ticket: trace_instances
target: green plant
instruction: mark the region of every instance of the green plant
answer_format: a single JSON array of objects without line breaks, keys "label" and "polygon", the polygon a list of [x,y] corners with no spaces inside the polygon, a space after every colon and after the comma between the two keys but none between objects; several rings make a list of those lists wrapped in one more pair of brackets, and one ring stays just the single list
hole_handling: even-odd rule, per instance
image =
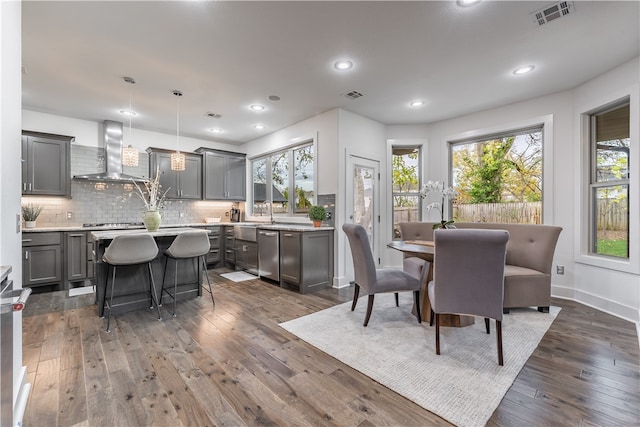
[{"label": "green plant", "polygon": [[42,206],[37,205],[29,204],[21,206],[22,216],[25,221],[35,221],[40,214],[43,208]]},{"label": "green plant", "polygon": [[318,205],[314,205],[309,208],[308,217],[313,221],[322,221],[326,219],[326,209],[322,206]]}]

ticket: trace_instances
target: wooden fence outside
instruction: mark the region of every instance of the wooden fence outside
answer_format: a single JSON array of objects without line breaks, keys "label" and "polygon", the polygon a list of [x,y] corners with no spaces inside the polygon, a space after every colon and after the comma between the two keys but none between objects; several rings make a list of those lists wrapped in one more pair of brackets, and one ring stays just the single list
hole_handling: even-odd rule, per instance
[{"label": "wooden fence outside", "polygon": [[[458,222],[482,222],[505,223],[523,223],[540,224],[542,220],[542,202],[514,202],[512,203],[470,204],[453,204],[453,218]],[[600,203],[598,211],[598,230],[628,230],[628,214],[626,208],[622,208],[617,204]],[[403,222],[420,221],[418,207],[397,207],[394,213],[394,219],[396,224]]]}]

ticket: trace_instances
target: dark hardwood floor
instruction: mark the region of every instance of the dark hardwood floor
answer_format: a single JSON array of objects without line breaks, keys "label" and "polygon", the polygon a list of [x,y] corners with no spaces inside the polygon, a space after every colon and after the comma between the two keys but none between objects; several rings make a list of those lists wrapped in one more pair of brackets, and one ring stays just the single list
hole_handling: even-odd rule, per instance
[{"label": "dark hardwood floor", "polygon": [[[163,308],[163,321],[158,321],[153,312],[143,311],[121,315],[112,320],[112,333],[105,333],[105,320],[97,317],[92,295],[67,297],[65,292],[32,295],[24,312],[23,329],[24,362],[32,388],[24,419],[24,426],[157,426],[266,425],[415,426],[448,425],[445,421],[279,328],[278,323],[305,315],[351,299],[353,289],[329,289],[303,296],[257,280],[234,283],[218,276],[218,271],[209,271],[214,283],[215,309],[207,296],[178,304],[178,317],[173,319],[167,308]],[[491,418],[489,426],[640,426],[640,383],[639,348],[636,325],[571,301],[553,300],[562,310]]]}]

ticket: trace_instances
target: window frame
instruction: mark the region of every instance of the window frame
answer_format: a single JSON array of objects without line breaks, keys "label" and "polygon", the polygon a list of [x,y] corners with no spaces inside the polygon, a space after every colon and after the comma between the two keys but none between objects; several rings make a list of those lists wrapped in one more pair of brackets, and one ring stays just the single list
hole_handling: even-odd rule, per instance
[{"label": "window frame", "polygon": [[[399,240],[400,238],[395,236],[394,228],[395,220],[395,196],[417,197],[418,201],[417,205],[418,209],[418,221],[423,221],[423,202],[420,196],[420,191],[423,184],[424,166],[424,148],[422,144],[395,144],[392,142],[390,146],[390,151],[391,153],[389,167],[391,180],[391,222],[391,236],[392,240]],[[418,168],[417,172],[418,178],[418,188],[416,192],[398,193],[394,191],[393,172],[393,153],[394,149],[418,149],[418,157],[417,164]]]},{"label": "window frame", "polygon": [[[589,127],[587,140],[589,147],[589,164],[588,168],[589,172],[587,196],[588,204],[588,231],[587,254],[594,257],[612,260],[626,261],[630,261],[630,247],[631,243],[630,230],[630,219],[633,208],[631,194],[632,186],[630,177],[631,169],[631,155],[632,147],[631,134],[629,137],[630,141],[627,156],[628,162],[626,178],[622,179],[608,180],[597,181],[597,161],[598,157],[597,150],[597,116],[628,106],[631,107],[631,99],[628,97],[605,105],[598,109],[590,111],[587,115]],[[611,255],[597,253],[597,231],[598,217],[597,206],[595,193],[600,189],[620,186],[627,187],[627,257],[618,257]],[[631,110],[629,113],[629,121],[631,122]],[[630,134],[631,132],[631,123],[630,124]]]},{"label": "window frame", "polygon": [[[460,139],[448,140],[447,148],[448,160],[448,185],[453,186],[454,179],[453,166],[453,153],[454,147],[464,145],[479,143],[513,136],[524,135],[534,132],[540,132],[542,136],[541,147],[541,155],[542,159],[541,170],[541,213],[540,224],[545,224],[546,217],[545,212],[546,199],[545,194],[545,189],[549,184],[545,185],[546,180],[549,179],[546,170],[546,160],[548,149],[550,142],[546,142],[552,128],[552,122],[550,117],[546,117],[544,121],[534,121],[525,125],[515,126],[511,127],[505,126],[486,133],[481,130],[473,132],[472,136]],[[453,218],[453,205],[452,201],[448,201],[445,214],[445,218]]]},{"label": "window frame", "polygon": [[[249,172],[249,176],[250,198],[247,202],[246,209],[250,216],[256,219],[260,219],[267,215],[272,219],[283,218],[292,219],[305,218],[309,215],[305,212],[299,213],[295,213],[295,186],[296,182],[294,165],[295,159],[294,151],[306,147],[312,147],[313,151],[313,164],[312,168],[313,172],[313,197],[311,201],[312,205],[317,204],[318,192],[318,182],[317,178],[318,164],[318,150],[316,138],[299,138],[298,142],[256,155],[249,158],[250,165]],[[273,173],[271,161],[272,157],[281,154],[286,154],[287,160],[288,181],[287,187],[290,199],[287,203],[287,209],[286,213],[278,213],[272,214],[273,194]],[[269,207],[268,211],[259,213],[255,211],[256,202],[254,200],[254,162],[265,160],[265,170],[270,172],[266,173],[265,194],[265,203],[269,202]]]}]

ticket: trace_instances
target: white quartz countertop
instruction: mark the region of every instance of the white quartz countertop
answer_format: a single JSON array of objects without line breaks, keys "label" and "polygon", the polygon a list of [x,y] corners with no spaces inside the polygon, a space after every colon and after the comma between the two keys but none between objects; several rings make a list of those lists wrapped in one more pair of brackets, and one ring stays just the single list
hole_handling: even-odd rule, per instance
[{"label": "white quartz countertop", "polygon": [[[219,223],[200,223],[178,224],[168,224],[162,225],[159,231],[166,229],[172,229],[190,227],[236,226],[256,227],[262,229],[268,229],[282,231],[321,231],[334,230],[334,227],[327,226],[315,227],[310,224],[267,223],[259,222],[240,222],[236,223],[228,222],[221,222]],[[84,227],[81,225],[73,225],[71,226],[39,227],[30,229],[23,228],[21,232],[26,233],[51,232],[98,231],[102,232],[131,231],[136,232],[145,231],[145,227],[140,225],[116,228],[107,226],[93,227]]]},{"label": "white quartz countertop", "polygon": [[160,228],[159,230],[150,232],[143,229],[112,230],[104,231],[92,231],[91,234],[93,240],[111,240],[120,235],[143,234],[149,234],[154,237],[176,236],[183,233],[191,231],[201,231],[204,233],[209,233],[209,231],[190,227],[181,227],[179,228]]}]

